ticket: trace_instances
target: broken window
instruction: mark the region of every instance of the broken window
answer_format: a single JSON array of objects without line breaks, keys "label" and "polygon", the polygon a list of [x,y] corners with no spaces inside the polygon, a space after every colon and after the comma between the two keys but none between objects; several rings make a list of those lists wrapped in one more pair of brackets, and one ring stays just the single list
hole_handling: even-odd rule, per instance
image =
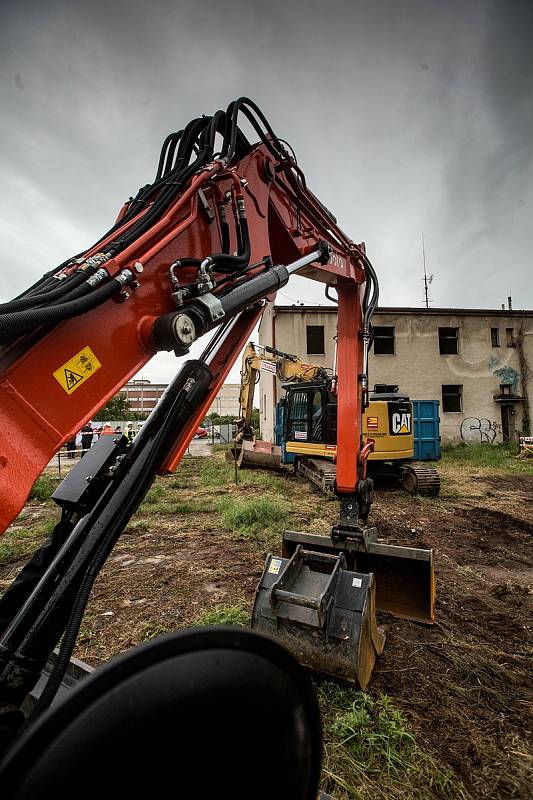
[{"label": "broken window", "polygon": [[375,354],[395,354],[395,341],[394,332],[395,330],[393,326],[374,326],[374,342],[373,346]]},{"label": "broken window", "polygon": [[499,328],[491,328],[491,343],[492,347],[499,347],[500,345],[499,334]]},{"label": "broken window", "polygon": [[462,412],[462,401],[463,385],[442,385],[442,408],[444,412]]},{"label": "broken window", "polygon": [[458,328],[446,327],[438,327],[439,341],[439,350],[440,354],[448,355],[450,354],[458,354]]}]

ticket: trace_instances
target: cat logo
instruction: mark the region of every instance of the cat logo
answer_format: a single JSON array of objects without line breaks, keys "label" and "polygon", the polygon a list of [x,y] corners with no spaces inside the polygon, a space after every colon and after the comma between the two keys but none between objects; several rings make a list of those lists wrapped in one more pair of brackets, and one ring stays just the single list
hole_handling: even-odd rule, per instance
[{"label": "cat logo", "polygon": [[399,413],[392,413],[391,420],[391,433],[396,435],[403,434],[409,434],[411,431],[411,414],[407,412]]}]

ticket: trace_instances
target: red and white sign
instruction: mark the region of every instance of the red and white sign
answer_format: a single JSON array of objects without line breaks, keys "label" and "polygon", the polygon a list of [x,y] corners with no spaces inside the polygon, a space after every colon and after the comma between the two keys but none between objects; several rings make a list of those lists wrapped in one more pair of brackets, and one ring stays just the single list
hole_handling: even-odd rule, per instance
[{"label": "red and white sign", "polygon": [[377,430],[378,428],[379,418],[377,417],[367,417],[367,430]]},{"label": "red and white sign", "polygon": [[261,360],[260,365],[260,369],[263,371],[270,372],[270,373],[275,375],[277,371],[276,363],[274,362],[270,362]]}]

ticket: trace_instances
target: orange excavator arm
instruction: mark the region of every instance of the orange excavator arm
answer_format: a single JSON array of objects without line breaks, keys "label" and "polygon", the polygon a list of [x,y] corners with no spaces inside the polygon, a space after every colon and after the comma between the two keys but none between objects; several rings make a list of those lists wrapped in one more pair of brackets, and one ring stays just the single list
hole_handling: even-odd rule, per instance
[{"label": "orange excavator arm", "polygon": [[[337,492],[344,500],[345,522],[367,516],[371,491],[365,478],[361,425],[367,383],[366,370],[370,317],[377,300],[377,279],[361,245],[354,245],[307,187],[302,172],[253,102],[243,97],[212,116],[199,118],[165,139],[154,183],[144,186],[122,209],[116,222],[94,246],[49,272],[19,297],[0,306],[0,531],[4,530],[22,508],[34,482],[53,454],[161,349],[182,357],[203,334],[215,331],[200,359],[186,361],[132,443],[125,436],[103,437],[75,467],[53,495],[63,514],[48,543],[39,550],[0,600],[0,706],[8,710],[19,706],[38,678],[50,653],[61,638],[60,655],[33,716],[40,714],[52,700],[72,650],[91,588],[109,553],[156,476],[174,470],[216,394],[259,319],[266,304],[295,272],[336,288],[338,299],[338,411]],[[244,114],[260,138],[251,145],[237,124]]]},{"label": "orange excavator arm", "polygon": [[[234,325],[210,366],[213,376],[208,394],[160,467],[161,472],[175,469],[199,423],[260,316],[264,303],[289,276],[276,266],[300,262],[299,274],[337,287],[339,307],[338,379],[343,390],[339,395],[338,492],[352,494],[357,484],[359,451],[352,444],[361,440],[361,416],[366,371],[363,354],[365,329],[361,288],[369,276],[364,248],[355,246],[337,226],[332,216],[307,189],[302,173],[251,102],[240,100],[225,112],[195,121],[165,141],[155,182],[124,206],[114,228],[89,250],[61,266],[20,298],[0,306],[0,530],[4,530],[21,509],[34,482],[55,452],[161,349],[174,349],[181,355],[198,335],[234,318]],[[255,120],[262,142],[250,146],[236,125],[239,110]],[[176,319],[190,308],[194,330],[174,339]],[[229,140],[224,157],[210,158],[218,130]],[[245,299],[225,303],[232,291]],[[247,291],[254,279],[258,289],[254,295]],[[314,252],[320,255],[305,264],[305,257]]]}]

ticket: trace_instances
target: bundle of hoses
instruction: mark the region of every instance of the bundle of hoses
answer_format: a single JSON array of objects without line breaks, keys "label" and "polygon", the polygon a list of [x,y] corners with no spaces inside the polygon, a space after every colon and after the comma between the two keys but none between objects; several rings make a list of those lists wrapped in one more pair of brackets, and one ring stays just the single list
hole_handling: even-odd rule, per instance
[{"label": "bundle of hoses", "polygon": [[[99,306],[118,292],[129,282],[133,282],[135,276],[127,269],[118,276],[111,277],[103,268],[105,262],[129,247],[158,223],[187,187],[194,175],[216,157],[228,164],[245,156],[252,147],[237,124],[239,114],[243,113],[276,160],[287,157],[287,153],[260,110],[250,99],[241,98],[229,104],[227,110],[192,120],[183,130],[170,134],[163,143],[154,182],[143,187],[130,200],[123,215],[86,253],[94,251],[100,242],[107,241],[104,252],[88,258],[81,252],[47,273],[31,287],[13,300],[0,305],[0,344],[6,344],[33,330],[81,315]],[[218,272],[236,276],[246,271],[250,256],[250,243],[247,222],[243,214],[236,221],[237,255],[229,255],[229,226],[222,222],[222,252],[210,256],[212,268]],[[202,259],[188,258],[181,261],[180,266],[200,266]],[[214,152],[217,133],[222,142],[219,152]],[[115,231],[119,236],[112,238]]]}]

